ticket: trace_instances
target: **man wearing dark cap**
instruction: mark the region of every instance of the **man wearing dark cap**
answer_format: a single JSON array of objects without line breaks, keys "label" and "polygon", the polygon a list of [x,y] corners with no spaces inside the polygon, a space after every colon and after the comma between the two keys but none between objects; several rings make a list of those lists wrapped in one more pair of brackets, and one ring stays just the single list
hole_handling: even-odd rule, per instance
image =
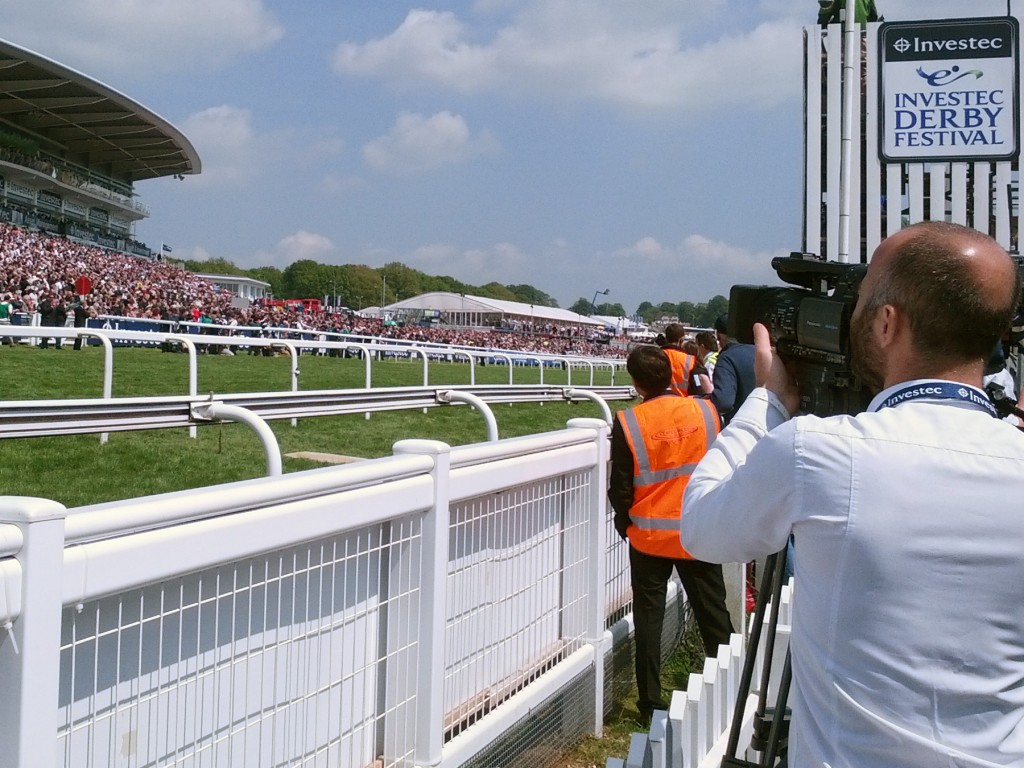
[{"label": "man wearing dark cap", "polygon": [[715,320],[714,327],[719,344],[720,350],[713,374],[713,388],[711,399],[719,412],[724,426],[755,387],[754,366],[754,346],[731,341],[728,335],[728,315],[722,314]]}]

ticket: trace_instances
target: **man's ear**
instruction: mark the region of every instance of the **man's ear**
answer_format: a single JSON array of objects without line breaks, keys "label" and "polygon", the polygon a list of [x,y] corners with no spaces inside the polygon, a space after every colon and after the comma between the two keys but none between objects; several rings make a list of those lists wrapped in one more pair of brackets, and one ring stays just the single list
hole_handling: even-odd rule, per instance
[{"label": "man's ear", "polygon": [[904,331],[904,318],[899,309],[890,304],[884,304],[877,312],[873,325],[876,342],[882,350],[893,345]]}]

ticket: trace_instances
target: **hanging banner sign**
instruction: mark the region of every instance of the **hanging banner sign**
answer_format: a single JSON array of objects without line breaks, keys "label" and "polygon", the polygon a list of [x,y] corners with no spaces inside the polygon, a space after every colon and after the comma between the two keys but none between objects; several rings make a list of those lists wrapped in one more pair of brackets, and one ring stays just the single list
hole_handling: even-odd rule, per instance
[{"label": "hanging banner sign", "polygon": [[886,162],[926,161],[1011,160],[1019,153],[1018,23],[1014,17],[990,17],[954,20],[886,23],[880,26],[880,156]]}]

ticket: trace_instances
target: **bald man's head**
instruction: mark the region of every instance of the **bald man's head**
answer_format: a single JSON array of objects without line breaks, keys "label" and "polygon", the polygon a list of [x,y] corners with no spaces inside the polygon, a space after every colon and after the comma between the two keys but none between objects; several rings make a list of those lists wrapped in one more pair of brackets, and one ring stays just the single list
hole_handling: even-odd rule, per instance
[{"label": "bald man's head", "polygon": [[1016,267],[1006,251],[987,235],[958,225],[941,222],[925,222],[902,230],[884,241],[876,251],[862,288],[862,299],[868,312],[887,304],[898,307],[907,317],[916,348],[925,360],[962,360],[987,359],[996,341],[1008,329],[1018,304],[1020,283]]}]

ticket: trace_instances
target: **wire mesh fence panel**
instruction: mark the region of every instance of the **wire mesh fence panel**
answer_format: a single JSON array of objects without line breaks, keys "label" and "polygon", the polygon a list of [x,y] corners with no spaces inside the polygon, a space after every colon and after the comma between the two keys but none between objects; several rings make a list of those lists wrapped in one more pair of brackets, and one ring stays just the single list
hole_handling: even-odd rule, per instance
[{"label": "wire mesh fence panel", "polygon": [[65,609],[62,628],[58,744],[64,766],[275,766],[398,765],[408,761],[416,712],[412,682],[416,665],[417,632],[398,628],[419,626],[418,605],[420,518],[402,519],[207,570]]},{"label": "wire mesh fence panel", "polygon": [[587,589],[586,527],[590,472],[571,472],[452,504],[449,549],[445,670],[446,727],[451,734],[472,723],[581,645],[585,633],[584,606]]}]

